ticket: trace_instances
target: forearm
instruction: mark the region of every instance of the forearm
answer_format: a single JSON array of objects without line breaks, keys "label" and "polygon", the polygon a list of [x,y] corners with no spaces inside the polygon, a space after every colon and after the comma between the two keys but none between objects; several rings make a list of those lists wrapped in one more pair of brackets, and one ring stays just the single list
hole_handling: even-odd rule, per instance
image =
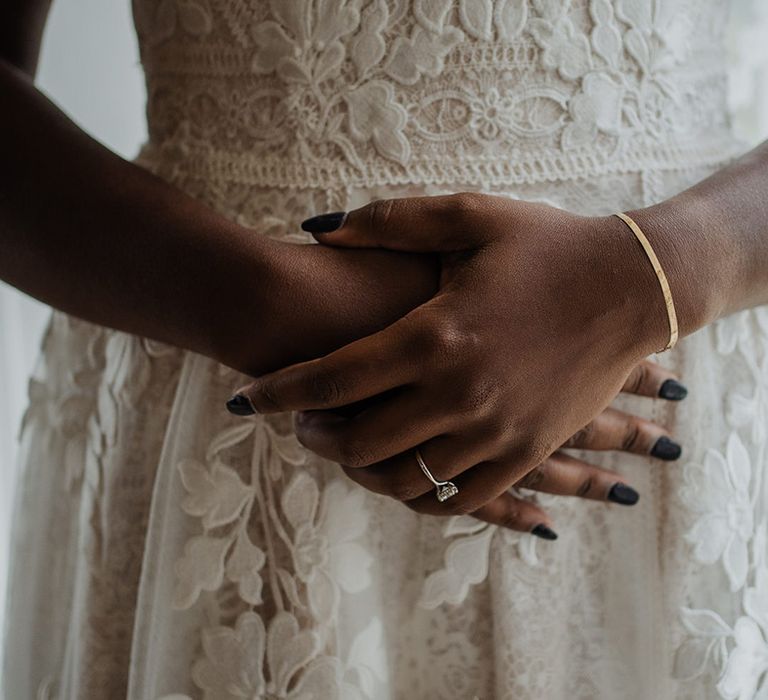
[{"label": "forearm", "polygon": [[677,195],[659,204],[630,213],[650,239],[668,276],[680,323],[681,336],[689,333],[733,312],[768,303],[768,141],[749,152],[732,164]]},{"label": "forearm", "polygon": [[0,91],[5,107],[0,113],[0,278],[56,308],[90,321],[197,351],[244,371],[256,373],[321,354],[389,324],[428,297],[436,285],[435,261],[385,252],[369,251],[342,252],[318,247],[281,244],[231,222],[146,171],[116,156],[83,133],[31,85],[27,78],[4,62],[0,64]]},{"label": "forearm", "polygon": [[243,277],[246,263],[258,279],[258,266],[265,256],[262,242],[150,174],[116,156],[83,133],[35,89],[23,74],[4,63],[0,66],[0,93],[5,107],[0,112],[0,210],[0,278],[55,307],[94,322],[205,352],[210,351],[193,325],[205,326],[214,319],[228,290],[208,283],[211,269],[230,269],[233,288]]}]

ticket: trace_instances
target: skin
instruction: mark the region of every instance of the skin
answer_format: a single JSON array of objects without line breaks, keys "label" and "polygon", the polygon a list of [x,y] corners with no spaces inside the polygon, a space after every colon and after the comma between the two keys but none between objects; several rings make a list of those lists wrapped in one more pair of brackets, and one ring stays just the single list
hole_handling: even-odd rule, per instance
[{"label": "skin", "polygon": [[[520,504],[506,492],[513,485],[531,483],[531,473],[558,458],[556,451],[574,432],[604,411],[641,358],[666,346],[670,329],[658,279],[637,240],[617,217],[583,217],[546,205],[474,193],[445,196],[380,200],[348,213],[339,229],[316,236],[326,245],[440,253],[441,262],[440,292],[384,331],[351,344],[327,356],[268,374],[240,391],[258,413],[298,410],[297,433],[304,446],[347,466],[347,474],[362,469],[378,472],[377,487],[422,513],[472,514],[496,523],[519,519]],[[768,302],[768,146],[764,144],[728,167],[668,201],[629,213],[649,238],[670,281],[682,337],[730,313]],[[417,447],[437,479],[454,481],[460,493],[440,504],[429,481],[409,467]],[[372,402],[362,412],[341,418],[327,410],[361,401]]]},{"label": "skin", "polygon": [[[357,339],[382,331],[433,296],[448,268],[437,255],[406,252],[291,245],[268,239],[232,222],[144,170],[116,156],[82,132],[32,85],[49,1],[10,0],[0,7],[0,163],[0,278],[56,308],[89,321],[193,350],[248,374],[259,375],[293,363],[323,356]],[[647,453],[664,428],[635,417],[608,411],[572,427],[559,444]],[[561,455],[546,459],[527,485],[544,491],[605,499],[607,486],[623,479]],[[626,390],[654,397],[661,383],[672,375],[637,358],[636,371],[643,381],[628,380]],[[536,524],[549,522],[543,514],[529,512],[522,503],[516,506],[525,517],[514,518],[507,512],[478,514],[511,528],[529,530]],[[355,471],[355,478],[371,489],[382,491],[373,471]],[[615,396],[627,379],[628,369],[620,381],[608,382]],[[468,283],[466,310],[476,296]],[[497,373],[501,364],[499,356],[489,371]],[[563,391],[584,389],[565,383]],[[386,402],[371,411],[386,411]],[[439,300],[431,306],[437,315]],[[412,462],[407,469],[419,472]]]}]

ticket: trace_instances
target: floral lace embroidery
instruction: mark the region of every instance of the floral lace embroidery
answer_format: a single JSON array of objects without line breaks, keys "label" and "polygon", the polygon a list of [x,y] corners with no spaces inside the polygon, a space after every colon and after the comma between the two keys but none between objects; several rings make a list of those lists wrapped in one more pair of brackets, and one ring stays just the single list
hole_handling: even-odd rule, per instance
[{"label": "floral lace embroidery", "polygon": [[[267,420],[248,420],[223,429],[211,442],[204,461],[184,459],[177,466],[187,495],[181,505],[185,512],[200,520],[204,532],[189,539],[176,566],[175,606],[182,610],[193,606],[205,592],[219,593],[227,582],[236,586],[235,610],[240,610],[233,627],[223,624],[203,629],[203,657],[194,664],[192,677],[208,699],[224,700],[259,695],[292,698],[372,697],[376,679],[383,679],[380,623],[375,617],[354,639],[342,664],[339,655],[328,655],[328,627],[316,625],[334,620],[342,595],[359,593],[370,585],[370,554],[356,540],[367,531],[366,493],[337,477],[321,490],[306,461],[306,454],[292,435],[282,434]],[[261,530],[258,541],[267,543],[268,552],[251,540],[254,526]],[[238,459],[247,453],[252,450],[247,466],[237,469]]]},{"label": "floral lace embroidery", "polygon": [[717,692],[725,700],[750,700],[768,697],[768,555],[766,497],[766,418],[768,411],[768,355],[763,349],[768,338],[768,315],[763,308],[736,314],[718,323],[714,329],[718,350],[742,364],[749,381],[736,386],[728,396],[726,417],[733,429],[728,438],[724,453],[709,448],[703,465],[687,464],[685,476],[687,487],[683,494],[688,507],[699,516],[687,536],[697,560],[705,565],[721,564],[733,591],[741,600],[741,613],[730,626],[719,612],[711,609],[686,607],[681,610],[681,620],[687,634],[675,653],[675,675],[682,679],[696,678],[711,667],[717,672]]},{"label": "floral lace embroidery", "polygon": [[402,0],[264,0],[258,3],[228,0],[213,7],[194,0],[138,0],[135,12],[148,79],[151,138],[141,157],[148,162],[174,154],[178,167],[207,178],[226,177],[259,186],[324,186],[330,181],[368,187],[381,184],[454,182],[496,184],[570,178],[603,172],[713,162],[735,147],[722,118],[726,83],[714,51],[721,28],[714,7],[699,8],[695,3],[638,3],[627,0],[583,2],[488,0],[413,0],[412,9]]}]

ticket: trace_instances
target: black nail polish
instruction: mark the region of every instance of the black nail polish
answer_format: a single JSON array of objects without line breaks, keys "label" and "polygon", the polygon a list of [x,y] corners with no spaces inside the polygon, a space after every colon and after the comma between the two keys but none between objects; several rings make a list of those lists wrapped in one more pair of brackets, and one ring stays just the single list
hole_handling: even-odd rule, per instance
[{"label": "black nail polish", "polygon": [[227,401],[226,406],[230,413],[240,416],[254,415],[255,411],[249,399],[244,394],[237,394]]},{"label": "black nail polish", "polygon": [[346,212],[341,211],[318,215],[304,220],[301,224],[301,228],[305,231],[315,234],[319,234],[328,233],[336,230],[341,227],[346,216]]},{"label": "black nail polish", "polygon": [[548,540],[555,540],[559,537],[555,532],[545,525],[543,524],[539,524],[531,530],[531,534],[535,535],[541,538]]},{"label": "black nail polish", "polygon": [[677,460],[681,456],[682,450],[680,445],[666,436],[661,436],[654,445],[651,451],[651,456],[667,461]]},{"label": "black nail polish", "polygon": [[686,387],[675,379],[668,379],[661,385],[658,396],[668,400],[679,401],[687,397],[688,391]]},{"label": "black nail polish", "polygon": [[632,487],[620,482],[613,485],[608,494],[608,500],[609,500],[622,505],[634,505],[639,499],[639,494]]}]

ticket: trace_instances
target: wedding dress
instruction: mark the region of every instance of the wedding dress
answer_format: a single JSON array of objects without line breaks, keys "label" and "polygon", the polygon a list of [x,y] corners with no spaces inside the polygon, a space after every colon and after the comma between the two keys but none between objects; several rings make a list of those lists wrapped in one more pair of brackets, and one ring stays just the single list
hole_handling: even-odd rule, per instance
[{"label": "wedding dress", "polygon": [[[685,448],[678,464],[623,454],[588,455],[591,461],[625,474],[642,496],[634,508],[520,491],[549,510],[561,539],[552,543],[462,517],[425,517],[349,482],[338,466],[307,453],[292,436],[290,416],[244,419],[228,415],[222,404],[244,378],[204,357],[54,313],[45,341],[22,431],[23,471],[17,500],[3,681],[7,700],[121,698],[135,700],[234,699],[609,700],[768,698],[768,482],[768,313],[761,309],[737,314],[687,338],[659,359],[680,374],[691,394],[683,404],[623,398],[618,402],[667,426]],[[138,163],[259,234],[304,242],[298,222],[312,214],[358,206],[372,198],[480,190],[598,215],[652,204],[674,194],[733,160],[747,147],[733,136],[727,113],[723,40],[727,3],[701,0],[134,0],[134,12],[148,88],[149,137]]]}]

